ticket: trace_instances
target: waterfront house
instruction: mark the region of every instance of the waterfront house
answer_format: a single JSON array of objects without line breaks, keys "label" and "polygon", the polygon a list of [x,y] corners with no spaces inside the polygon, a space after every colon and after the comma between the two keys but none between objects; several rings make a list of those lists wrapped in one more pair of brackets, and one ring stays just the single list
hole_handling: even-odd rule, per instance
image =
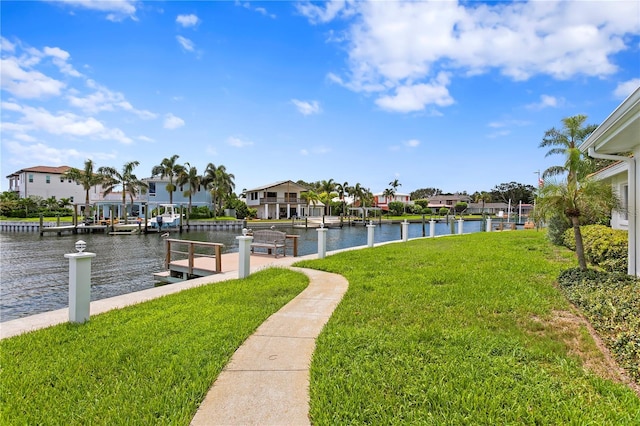
[{"label": "waterfront house", "polygon": [[302,195],[309,189],[290,180],[286,180],[250,189],[246,191],[246,203],[249,208],[253,208],[257,210],[257,218],[262,219],[273,219],[299,217],[309,217],[322,216],[324,209],[324,204],[320,202],[309,205]]},{"label": "waterfront house", "polygon": [[628,260],[628,274],[633,275],[640,275],[640,216],[638,212],[638,203],[640,199],[640,175],[637,170],[636,158],[640,157],[640,86],[620,104],[591,134],[580,146],[580,150],[595,158],[615,160],[620,162],[602,170],[593,176],[602,179],[607,179],[618,193],[625,207],[619,212],[613,212],[611,225],[615,228],[628,230],[629,249]]},{"label": "waterfront house", "polygon": [[[53,197],[57,199],[68,198],[72,203],[83,204],[85,199],[85,191],[82,186],[69,179],[64,179],[63,176],[70,168],[69,166],[36,166],[19,170],[7,176],[9,180],[9,190],[18,194],[19,198],[27,198],[33,196],[41,197],[45,199]],[[101,190],[101,186],[97,186],[91,189],[91,194],[98,194]]]},{"label": "waterfront house", "polygon": [[405,206],[413,204],[410,198],[410,194],[400,193],[396,193],[391,197],[385,196],[383,192],[373,194],[374,200],[374,206],[379,208],[384,211],[389,211],[389,203],[394,202],[402,202]]}]

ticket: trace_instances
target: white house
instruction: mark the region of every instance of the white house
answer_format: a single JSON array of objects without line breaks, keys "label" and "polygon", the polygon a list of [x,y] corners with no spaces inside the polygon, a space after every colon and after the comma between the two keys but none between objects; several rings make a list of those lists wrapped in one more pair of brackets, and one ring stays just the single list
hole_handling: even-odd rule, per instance
[{"label": "white house", "polygon": [[612,227],[628,229],[629,241],[628,274],[633,275],[640,275],[640,237],[638,233],[640,226],[640,217],[638,213],[638,204],[640,200],[640,177],[637,172],[636,159],[640,157],[640,86],[616,108],[595,130],[580,146],[580,150],[595,158],[611,159],[621,162],[598,173],[596,177],[608,179],[617,190],[623,202],[627,207],[626,212],[618,213],[614,212],[615,220],[612,220]]},{"label": "white house", "polygon": [[[52,197],[56,197],[56,199],[69,198],[72,203],[83,204],[85,199],[85,191],[82,186],[71,180],[63,178],[63,174],[71,168],[68,166],[60,166],[56,167],[48,166],[36,166],[19,170],[7,176],[9,180],[9,190],[18,194],[20,198],[27,198],[31,196],[38,196],[46,199]],[[96,194],[100,191],[100,187],[94,187],[91,191]]]},{"label": "white house", "polygon": [[257,209],[257,217],[260,219],[268,219],[289,218],[299,216],[322,216],[324,209],[324,204],[319,202],[314,205],[308,205],[306,201],[300,195],[309,190],[305,187],[289,180],[266,185],[251,189],[246,191],[246,203],[248,207]]}]

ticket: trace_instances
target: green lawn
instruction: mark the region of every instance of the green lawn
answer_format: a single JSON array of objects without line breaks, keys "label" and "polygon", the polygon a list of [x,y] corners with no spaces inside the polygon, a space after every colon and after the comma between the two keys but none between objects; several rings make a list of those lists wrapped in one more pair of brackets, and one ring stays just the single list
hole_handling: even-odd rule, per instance
[{"label": "green lawn", "polygon": [[350,282],[349,290],[319,338],[312,366],[311,415],[314,424],[481,424],[485,425],[506,424],[640,424],[640,399],[627,387],[598,377],[585,369],[577,352],[597,363],[603,359],[584,327],[567,328],[557,321],[560,312],[571,309],[554,285],[559,270],[574,265],[573,253],[552,248],[540,231],[519,231],[508,233],[483,233],[413,241],[335,255],[322,260],[306,261],[299,265],[343,274]]},{"label": "green lawn", "polygon": [[[572,316],[570,306],[554,285],[558,271],[575,265],[574,253],[551,246],[541,231],[483,233],[419,240],[336,254],[321,260],[303,261],[299,265],[340,273],[350,281],[349,289],[319,338],[311,372],[311,420],[318,425],[389,424],[480,425],[511,424],[640,425],[640,399],[628,387],[593,374],[583,361],[607,366],[584,326],[564,322]],[[271,269],[237,280],[202,287],[94,317],[84,326],[66,324],[0,341],[0,424],[188,424],[205,394],[236,348],[270,315],[308,285],[305,275],[282,269]]]},{"label": "green lawn", "polygon": [[244,280],[236,280],[200,287],[138,305],[92,317],[85,325],[65,324],[0,341],[0,424],[33,425],[39,424],[60,425],[188,424],[211,385],[236,349],[265,319],[302,291],[309,282],[305,275],[287,270],[271,269],[252,275]]}]

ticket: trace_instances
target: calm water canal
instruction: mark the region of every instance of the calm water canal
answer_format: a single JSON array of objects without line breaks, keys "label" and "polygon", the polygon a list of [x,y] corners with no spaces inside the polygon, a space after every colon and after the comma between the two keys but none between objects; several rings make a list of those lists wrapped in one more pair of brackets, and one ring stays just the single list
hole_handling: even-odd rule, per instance
[{"label": "calm water canal", "polygon": [[[97,300],[154,287],[153,273],[163,270],[163,262],[165,247],[164,240],[156,234],[142,235],[120,235],[88,234],[56,236],[52,234],[41,237],[37,232],[1,232],[0,237],[0,322],[67,307],[68,303],[68,289],[69,263],[63,254],[75,252],[74,243],[81,238],[88,243],[86,251],[96,253],[92,261],[92,279],[91,300]],[[327,251],[367,245],[367,229],[363,226],[345,227],[341,229],[328,229],[327,234]],[[170,237],[189,240],[217,242],[224,244],[223,252],[234,252],[238,250],[236,236],[241,235],[239,231],[199,231],[180,234],[176,233]],[[299,255],[317,253],[317,233],[315,229],[282,228],[277,229],[287,233],[299,235]],[[400,240],[400,225],[384,224],[375,228],[375,243]],[[422,224],[410,224],[409,229],[409,238],[422,237]],[[479,232],[480,222],[464,222],[464,233]],[[450,234],[449,225],[439,222],[436,226],[436,235]],[[429,226],[427,222],[425,234],[429,235]]]}]

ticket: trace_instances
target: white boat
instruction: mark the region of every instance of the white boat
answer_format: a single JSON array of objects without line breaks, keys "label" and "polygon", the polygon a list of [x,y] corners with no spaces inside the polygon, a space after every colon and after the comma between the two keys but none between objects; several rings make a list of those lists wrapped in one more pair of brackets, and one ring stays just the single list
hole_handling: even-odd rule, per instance
[{"label": "white boat", "polygon": [[153,228],[159,228],[161,229],[178,227],[180,225],[180,221],[181,215],[177,212],[177,208],[175,204],[160,204],[158,208],[164,212],[152,218],[148,221],[147,226]]}]

